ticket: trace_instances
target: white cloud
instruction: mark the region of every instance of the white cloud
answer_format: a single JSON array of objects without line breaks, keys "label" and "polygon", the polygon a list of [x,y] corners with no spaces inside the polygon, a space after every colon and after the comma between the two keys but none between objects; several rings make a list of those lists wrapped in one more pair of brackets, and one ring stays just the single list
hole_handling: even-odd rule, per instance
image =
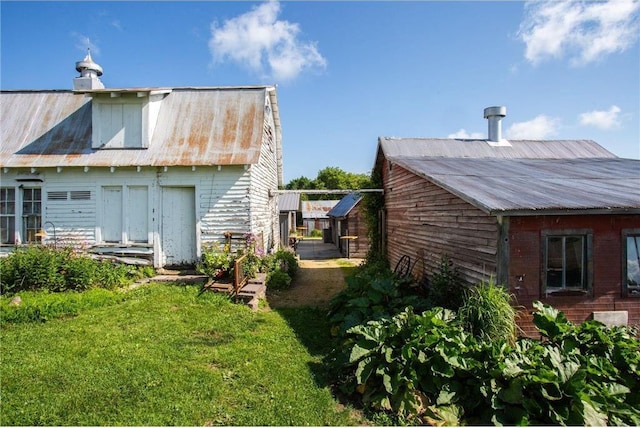
[{"label": "white cloud", "polygon": [[465,129],[461,129],[456,132],[448,135],[446,138],[451,139],[484,139],[485,135],[481,133],[477,132],[468,133]]},{"label": "white cloud", "polygon": [[76,48],[82,51],[86,54],[88,48],[92,54],[100,54],[100,48],[96,44],[91,41],[89,37],[79,33],[73,32],[72,35],[76,40]]},{"label": "white cloud", "polygon": [[535,65],[549,58],[569,57],[572,65],[582,65],[602,59],[606,55],[616,52],[621,52],[632,46],[639,39],[640,25],[640,0],[609,0],[605,2],[577,1],[531,1],[526,4],[526,16],[519,29],[519,37],[526,45],[525,58]]},{"label": "white cloud", "polygon": [[215,63],[221,63],[228,59],[250,69],[266,78],[273,78],[277,80],[292,80],[305,70],[317,68],[325,68],[327,64],[326,59],[319,53],[316,42],[304,42],[297,39],[301,29],[299,24],[277,19],[280,12],[280,3],[276,1],[268,1],[237,17],[227,20],[220,26],[215,21],[211,27],[211,37],[209,41],[209,47]]},{"label": "white cloud", "polygon": [[605,130],[614,128],[620,126],[619,114],[621,110],[618,106],[612,105],[609,110],[601,111],[596,110],[580,114],[580,125],[593,126]]},{"label": "white cloud", "polygon": [[522,140],[542,140],[554,135],[557,134],[557,128],[559,124],[559,120],[545,115],[539,115],[533,119],[525,122],[513,123],[508,129],[505,134],[507,139]]}]

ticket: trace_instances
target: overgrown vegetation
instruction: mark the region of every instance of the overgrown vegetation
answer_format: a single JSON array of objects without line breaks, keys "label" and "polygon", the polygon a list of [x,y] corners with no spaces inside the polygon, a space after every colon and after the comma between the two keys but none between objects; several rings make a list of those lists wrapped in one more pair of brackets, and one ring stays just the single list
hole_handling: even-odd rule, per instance
[{"label": "overgrown vegetation", "polygon": [[[406,278],[395,277],[387,268],[370,264],[347,282],[349,288],[332,300],[330,320],[334,337],[334,351],[327,359],[338,389],[344,394],[360,401],[368,408],[386,413],[391,424],[477,425],[637,425],[640,421],[640,343],[634,330],[622,327],[608,328],[594,320],[577,326],[567,321],[563,314],[548,306],[537,303],[534,321],[544,339],[516,338],[515,311],[512,306],[511,297],[502,287],[490,281],[470,288],[460,295],[465,296],[457,311],[433,305],[437,300],[433,295],[426,299],[410,294],[413,289]],[[440,266],[442,296],[446,296],[447,287],[456,287],[457,282],[452,265],[447,263]]]},{"label": "overgrown vegetation", "polygon": [[96,260],[85,254],[76,252],[70,248],[56,248],[44,246],[29,246],[15,249],[7,257],[0,259],[0,294],[4,295],[36,290],[52,292],[73,291],[82,291],[97,287],[108,289],[113,289],[124,286],[144,277],[153,276],[154,272],[153,268],[147,267],[136,267],[105,261]]}]

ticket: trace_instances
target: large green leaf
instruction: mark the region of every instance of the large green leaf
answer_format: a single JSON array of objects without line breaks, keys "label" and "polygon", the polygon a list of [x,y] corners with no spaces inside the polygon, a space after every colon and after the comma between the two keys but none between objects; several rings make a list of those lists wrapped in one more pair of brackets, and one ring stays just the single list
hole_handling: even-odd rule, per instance
[{"label": "large green leaf", "polygon": [[353,363],[358,361],[365,356],[369,355],[373,350],[377,348],[378,345],[376,343],[367,341],[358,341],[353,347],[350,355],[349,362]]},{"label": "large green leaf", "polygon": [[359,385],[364,385],[367,381],[371,375],[376,369],[376,364],[373,358],[369,357],[364,359],[358,364],[357,369],[355,375],[356,375],[356,379]]}]

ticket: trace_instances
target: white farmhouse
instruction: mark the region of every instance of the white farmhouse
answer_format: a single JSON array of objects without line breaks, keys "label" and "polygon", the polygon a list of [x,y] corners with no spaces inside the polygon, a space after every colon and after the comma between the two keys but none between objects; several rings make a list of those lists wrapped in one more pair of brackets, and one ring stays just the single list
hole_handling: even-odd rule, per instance
[{"label": "white farmhouse", "polygon": [[269,195],[283,183],[281,130],[275,86],[235,87],[105,88],[99,78],[103,71],[88,55],[75,65],[81,76],[74,78],[74,90],[13,90],[0,92],[0,237],[5,250],[21,244],[42,243],[80,247],[116,254],[144,254],[157,267],[192,264],[200,257],[204,245],[225,240],[225,233],[253,234],[263,249],[269,250],[279,244],[277,197]]}]

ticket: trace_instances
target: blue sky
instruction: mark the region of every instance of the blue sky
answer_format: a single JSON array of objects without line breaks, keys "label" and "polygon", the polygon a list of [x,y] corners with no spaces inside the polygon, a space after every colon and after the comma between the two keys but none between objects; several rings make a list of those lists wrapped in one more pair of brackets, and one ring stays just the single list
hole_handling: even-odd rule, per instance
[{"label": "blue sky", "polygon": [[372,168],[378,137],[486,138],[487,126],[482,109],[499,104],[508,107],[503,129],[507,139],[592,139],[620,157],[640,158],[640,1],[613,0],[608,2],[491,2],[475,1],[347,2],[273,2],[168,2],[1,2],[0,88],[5,89],[71,89],[76,65],[90,47],[93,59],[104,68],[103,83],[112,88],[168,86],[224,86],[277,84],[283,133],[285,183],[302,175],[313,179],[321,168],[334,165],[350,172],[365,173]]}]

